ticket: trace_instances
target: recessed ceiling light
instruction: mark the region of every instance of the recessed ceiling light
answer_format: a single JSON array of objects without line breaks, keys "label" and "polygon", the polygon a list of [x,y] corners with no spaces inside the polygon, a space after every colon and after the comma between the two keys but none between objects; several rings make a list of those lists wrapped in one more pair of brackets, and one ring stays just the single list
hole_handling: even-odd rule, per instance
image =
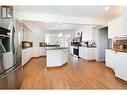
[{"label": "recessed ceiling light", "polygon": [[111,8],[109,7],[105,7],[105,10],[109,10]]}]

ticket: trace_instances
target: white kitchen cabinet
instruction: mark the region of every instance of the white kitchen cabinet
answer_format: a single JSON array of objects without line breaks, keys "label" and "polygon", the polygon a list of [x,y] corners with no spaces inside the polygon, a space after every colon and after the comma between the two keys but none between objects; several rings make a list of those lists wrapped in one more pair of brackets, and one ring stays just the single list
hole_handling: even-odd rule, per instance
[{"label": "white kitchen cabinet", "polygon": [[88,26],[90,27],[85,27],[81,30],[82,32],[82,41],[85,41],[83,42],[88,41],[94,41],[95,39],[95,32],[92,27]]},{"label": "white kitchen cabinet", "polygon": [[73,54],[73,46],[70,46],[70,54]]},{"label": "white kitchen cabinet", "polygon": [[46,56],[46,47],[41,47],[39,48],[40,50],[39,54],[40,52],[40,56]]},{"label": "white kitchen cabinet", "polygon": [[69,62],[68,61],[68,49],[63,49],[63,53],[62,51],[63,55],[63,63]]},{"label": "white kitchen cabinet", "polygon": [[122,31],[123,36],[127,37],[127,7],[124,8],[123,19],[123,23],[124,31]]},{"label": "white kitchen cabinet", "polygon": [[114,63],[115,65],[115,76],[116,76],[126,81],[127,81],[127,53],[119,52],[116,53],[116,59],[115,57],[116,62],[115,60],[116,63]]},{"label": "white kitchen cabinet", "polygon": [[33,47],[33,55],[31,56],[35,57],[39,57],[40,55],[40,48],[38,47]]},{"label": "white kitchen cabinet", "polygon": [[127,59],[127,53],[121,52],[116,52],[112,50],[106,49],[106,66],[107,66],[113,69],[115,73],[115,76],[124,80],[127,81],[127,63],[126,65]]},{"label": "white kitchen cabinet", "polygon": [[91,48],[83,47],[79,47],[79,57],[80,57],[87,60],[95,60],[96,58],[96,48]]},{"label": "white kitchen cabinet", "polygon": [[106,66],[112,68],[114,71],[115,69],[115,51],[114,51],[110,49],[106,49],[105,52],[106,55],[105,58],[106,63],[105,64]]},{"label": "white kitchen cabinet", "polygon": [[108,22],[108,38],[112,38],[121,37],[125,35],[123,31],[124,31],[123,24],[124,19],[123,21],[123,15],[121,16],[116,18]]},{"label": "white kitchen cabinet", "polygon": [[48,49],[47,52],[47,65],[46,63],[47,67],[50,67],[61,66],[68,62],[68,49],[61,49],[57,48],[59,49]]},{"label": "white kitchen cabinet", "polygon": [[22,65],[23,65],[32,58],[32,48],[26,48],[28,49],[23,49],[22,52]]}]

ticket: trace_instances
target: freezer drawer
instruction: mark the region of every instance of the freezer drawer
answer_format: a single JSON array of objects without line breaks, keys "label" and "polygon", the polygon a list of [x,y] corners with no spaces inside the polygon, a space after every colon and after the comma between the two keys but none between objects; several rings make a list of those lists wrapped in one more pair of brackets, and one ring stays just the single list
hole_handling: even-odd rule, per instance
[{"label": "freezer drawer", "polygon": [[1,76],[0,77],[0,89],[16,89],[20,87],[22,80],[22,66],[20,65],[14,68],[14,69],[7,73],[5,73]]}]

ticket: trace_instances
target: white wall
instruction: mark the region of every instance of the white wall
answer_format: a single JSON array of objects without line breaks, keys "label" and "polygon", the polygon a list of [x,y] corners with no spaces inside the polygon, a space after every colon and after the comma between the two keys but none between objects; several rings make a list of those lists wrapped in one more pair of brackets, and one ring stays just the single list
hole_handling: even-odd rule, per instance
[{"label": "white wall", "polygon": [[57,43],[58,35],[56,34],[46,34],[45,37],[45,42],[49,45],[56,45]]},{"label": "white wall", "polygon": [[59,38],[58,39],[58,40],[60,47],[69,47],[71,44],[71,35],[65,35]]},{"label": "white wall", "polygon": [[64,34],[60,37],[58,37],[58,34],[46,34],[45,42],[48,42],[49,45],[54,45],[59,44],[61,48],[62,47],[69,47],[71,42],[71,34],[66,35]]},{"label": "white wall", "polygon": [[31,56],[36,57],[38,57],[40,53],[39,44],[39,42],[45,42],[45,31],[37,30],[33,30],[31,33],[31,40],[33,43],[33,55]]}]

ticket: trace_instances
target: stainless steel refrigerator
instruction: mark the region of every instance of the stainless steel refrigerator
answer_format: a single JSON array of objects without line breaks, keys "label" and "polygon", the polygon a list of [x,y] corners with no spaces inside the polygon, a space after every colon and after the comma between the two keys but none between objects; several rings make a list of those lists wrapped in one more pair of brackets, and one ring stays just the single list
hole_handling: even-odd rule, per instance
[{"label": "stainless steel refrigerator", "polygon": [[17,27],[17,22],[15,21],[9,21],[7,22],[0,22],[0,89],[16,89],[20,87],[22,80],[22,73],[21,56],[21,41],[20,37],[21,33],[20,29],[17,28],[16,25]]}]

